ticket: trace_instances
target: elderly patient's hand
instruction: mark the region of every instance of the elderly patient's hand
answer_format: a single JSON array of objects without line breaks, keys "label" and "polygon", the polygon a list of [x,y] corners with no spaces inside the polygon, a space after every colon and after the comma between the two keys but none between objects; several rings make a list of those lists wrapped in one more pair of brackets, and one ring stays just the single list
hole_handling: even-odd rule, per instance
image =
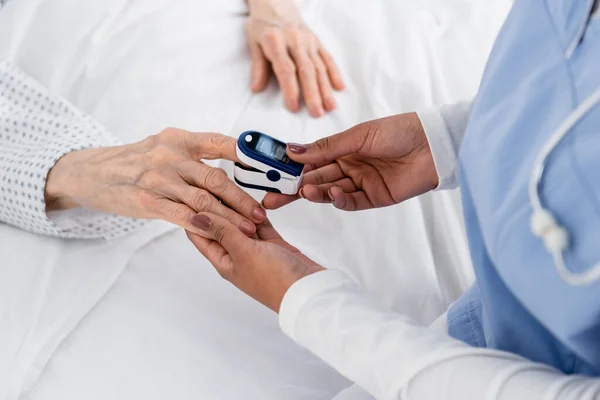
[{"label": "elderly patient's hand", "polygon": [[285,293],[295,282],[308,275],[325,269],[301,253],[295,248],[283,240],[268,221],[257,226],[256,235],[252,238],[244,236],[237,227],[222,217],[208,213],[198,214],[201,228],[209,239],[193,233],[187,232],[189,238],[200,252],[211,262],[221,276],[247,294],[271,309],[278,312]]},{"label": "elderly patient's hand", "polygon": [[304,23],[292,0],[248,0],[250,13],[247,29],[252,62],[252,91],[259,92],[265,89],[272,68],[282,90],[286,105],[289,110],[295,112],[299,110],[300,88],[310,114],[314,117],[319,117],[336,108],[336,104],[333,94],[333,89],[340,90],[344,89],[344,84],[334,60],[317,38]]},{"label": "elderly patient's hand", "polygon": [[89,149],[72,152],[61,158],[50,171],[46,185],[47,210],[55,210],[82,206],[128,217],[166,220],[194,232],[200,232],[193,218],[199,211],[207,211],[228,219],[248,235],[256,231],[255,223],[262,223],[266,218],[266,213],[254,199],[234,184],[221,169],[209,167],[199,160],[223,158],[237,161],[235,150],[236,143],[235,139],[215,133],[193,133],[176,129],[167,129],[162,132],[136,143],[116,147]]}]

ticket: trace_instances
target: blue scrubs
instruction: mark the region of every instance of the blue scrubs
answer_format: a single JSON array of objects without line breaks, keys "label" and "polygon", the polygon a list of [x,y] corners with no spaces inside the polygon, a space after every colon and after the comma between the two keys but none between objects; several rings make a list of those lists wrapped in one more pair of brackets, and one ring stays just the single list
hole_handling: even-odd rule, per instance
[{"label": "blue scrubs", "polygon": [[[565,118],[600,85],[600,21],[590,17],[593,0],[516,0],[491,54],[472,113],[460,155],[463,204],[471,254],[477,279],[477,284],[450,308],[448,329],[451,335],[472,345],[509,351],[555,367],[568,374],[600,375],[600,281],[586,286],[572,286],[562,281],[541,240],[533,235],[530,226],[532,211],[527,188],[534,161],[540,149]],[[567,267],[576,272],[585,271],[600,260],[600,105],[596,107],[575,126],[550,156],[540,190],[542,202],[570,233],[570,244],[565,256]]]}]

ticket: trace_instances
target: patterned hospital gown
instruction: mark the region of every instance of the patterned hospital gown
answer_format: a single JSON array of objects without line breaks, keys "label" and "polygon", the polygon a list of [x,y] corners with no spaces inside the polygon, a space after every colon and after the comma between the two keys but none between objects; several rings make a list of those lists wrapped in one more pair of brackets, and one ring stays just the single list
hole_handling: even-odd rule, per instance
[{"label": "patterned hospital gown", "polygon": [[[94,119],[79,110],[64,99],[54,95],[34,79],[6,60],[0,60],[0,223],[5,223],[34,233],[65,238],[90,239],[109,239],[125,235],[143,225],[145,221],[126,218],[100,212],[88,210],[61,212],[51,218],[47,215],[44,193],[46,177],[58,159],[72,151],[88,148],[118,145],[119,141]],[[10,0],[0,0],[1,9]]]}]

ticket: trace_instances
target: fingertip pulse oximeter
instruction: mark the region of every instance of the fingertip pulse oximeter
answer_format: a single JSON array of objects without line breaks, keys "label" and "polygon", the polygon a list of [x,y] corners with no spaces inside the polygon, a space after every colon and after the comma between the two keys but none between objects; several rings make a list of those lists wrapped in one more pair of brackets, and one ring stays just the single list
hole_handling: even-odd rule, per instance
[{"label": "fingertip pulse oximeter", "polygon": [[242,163],[234,163],[234,178],[237,184],[246,188],[291,195],[297,194],[301,183],[304,165],[290,159],[286,153],[286,144],[272,137],[257,131],[246,131],[241,134],[237,142],[237,156]]}]

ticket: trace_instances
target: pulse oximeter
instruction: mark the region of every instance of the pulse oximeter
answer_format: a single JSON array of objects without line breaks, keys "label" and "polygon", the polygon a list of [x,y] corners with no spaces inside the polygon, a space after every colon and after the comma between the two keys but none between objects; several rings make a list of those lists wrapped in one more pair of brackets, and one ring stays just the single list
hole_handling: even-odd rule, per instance
[{"label": "pulse oximeter", "polygon": [[292,160],[287,156],[285,143],[258,131],[246,131],[240,135],[237,144],[237,156],[242,163],[234,163],[234,178],[237,184],[246,188],[291,195],[297,194],[300,187],[304,165]]}]

